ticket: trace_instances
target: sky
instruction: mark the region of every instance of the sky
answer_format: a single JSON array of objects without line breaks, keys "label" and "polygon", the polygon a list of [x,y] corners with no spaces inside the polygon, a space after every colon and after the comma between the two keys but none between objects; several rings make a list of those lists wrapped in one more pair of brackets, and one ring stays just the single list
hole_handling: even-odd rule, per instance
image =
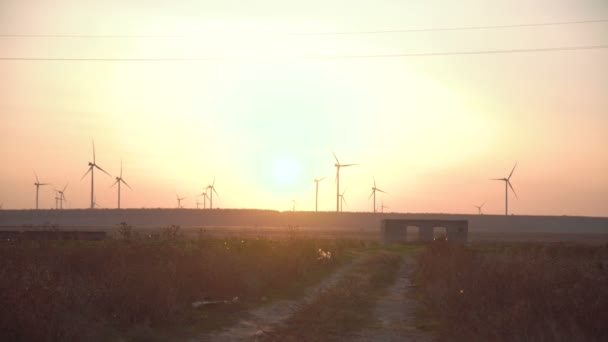
[{"label": "sky", "polygon": [[[319,184],[319,210],[336,210],[334,151],[341,163],[361,164],[341,169],[340,186],[350,211],[371,211],[374,205],[369,197],[374,178],[379,188],[388,192],[376,198],[394,212],[477,213],[475,206],[485,202],[484,214],[504,214],[504,183],[488,179],[505,177],[518,162],[511,180],[518,198],[509,193],[509,212],[519,214],[608,216],[608,49],[519,53],[358,58],[351,56],[546,48],[608,44],[608,22],[565,25],[370,34],[307,35],[311,33],[381,31],[528,24],[608,19],[608,2],[572,0],[350,1],[132,1],[4,0],[0,2],[0,57],[157,59],[168,58],[212,58],[193,61],[80,61],[0,60],[0,201],[4,209],[35,207],[34,168],[40,180],[53,185],[40,188],[40,208],[55,207],[54,190],[69,184],[65,193],[70,208],[89,207],[90,178],[83,178],[95,143],[97,163],[115,177],[123,162],[123,177],[133,189],[122,188],[122,207],[176,207],[176,194],[185,197],[184,207],[196,207],[197,196],[215,179],[214,207],[290,210],[295,199],[297,210],[314,210],[314,178],[328,177]],[[113,177],[95,173],[96,201],[100,207],[114,208],[118,199]],[[8,35],[54,35],[107,37],[17,37]]]}]

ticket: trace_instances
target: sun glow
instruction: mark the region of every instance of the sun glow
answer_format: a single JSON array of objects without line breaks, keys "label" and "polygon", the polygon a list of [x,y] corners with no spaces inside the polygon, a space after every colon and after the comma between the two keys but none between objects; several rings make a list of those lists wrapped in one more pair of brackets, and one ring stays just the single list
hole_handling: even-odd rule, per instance
[{"label": "sun glow", "polygon": [[274,180],[278,183],[283,184],[289,184],[293,183],[296,179],[297,175],[297,165],[293,160],[289,159],[279,159],[274,162],[272,172]]}]

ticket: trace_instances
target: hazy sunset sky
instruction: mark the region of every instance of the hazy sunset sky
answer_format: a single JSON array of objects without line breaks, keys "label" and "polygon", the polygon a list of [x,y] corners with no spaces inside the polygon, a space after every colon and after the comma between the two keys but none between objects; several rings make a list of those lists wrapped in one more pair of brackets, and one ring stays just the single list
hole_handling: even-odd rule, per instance
[{"label": "hazy sunset sky", "polygon": [[[0,61],[0,201],[6,209],[34,207],[34,174],[52,185],[40,189],[40,207],[54,207],[54,190],[70,182],[65,195],[74,209],[89,206],[90,178],[81,179],[92,157],[91,138],[95,141],[98,164],[115,176],[123,158],[125,179],[135,190],[123,189],[122,207],[176,207],[176,192],[186,197],[185,207],[195,207],[195,198],[216,176],[216,187],[221,197],[213,205],[223,208],[264,208],[290,211],[295,198],[298,210],[314,210],[314,177],[329,176],[319,184],[319,210],[335,210],[334,151],[343,163],[362,164],[341,170],[341,182],[350,211],[371,211],[372,176],[388,195],[380,196],[391,211],[475,213],[473,205],[486,201],[485,214],[504,214],[504,183],[488,179],[506,177],[515,162],[519,163],[511,181],[520,199],[510,195],[510,211],[516,214],[587,215],[608,216],[608,49],[500,54],[372,58],[306,58],[415,53],[608,45],[608,22],[568,25],[472,30],[340,35],[292,35],[296,33],[371,31],[503,25],[608,19],[608,1],[559,0],[369,1],[201,1],[1,0],[0,5],[0,35],[92,35],[149,37],[0,37],[0,57],[99,58],[221,58],[201,61]],[[96,201],[103,207],[116,207],[116,189],[110,187],[114,179],[96,172]]]}]

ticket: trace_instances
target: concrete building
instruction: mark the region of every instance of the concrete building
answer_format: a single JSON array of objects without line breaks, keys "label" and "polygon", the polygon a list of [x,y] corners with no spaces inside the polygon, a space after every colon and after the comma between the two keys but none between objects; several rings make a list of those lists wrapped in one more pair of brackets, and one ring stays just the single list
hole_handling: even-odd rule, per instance
[{"label": "concrete building", "polygon": [[408,239],[408,228],[411,231],[418,229],[418,239],[413,241],[424,242],[431,242],[434,238],[434,229],[440,227],[445,229],[447,241],[456,242],[466,242],[468,234],[468,220],[441,220],[419,219],[383,219],[381,225],[381,239],[384,245],[402,242],[414,242]]}]

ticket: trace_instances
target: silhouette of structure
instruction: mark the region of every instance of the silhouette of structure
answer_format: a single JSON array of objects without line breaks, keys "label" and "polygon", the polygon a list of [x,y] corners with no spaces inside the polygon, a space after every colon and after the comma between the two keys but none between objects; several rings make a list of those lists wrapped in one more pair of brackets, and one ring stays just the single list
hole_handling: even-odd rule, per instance
[{"label": "silhouette of structure", "polygon": [[50,185],[47,183],[40,183],[40,182],[35,171],[36,170],[33,170],[36,180],[36,181],[34,184],[36,188],[36,200],[35,205],[36,211],[39,207],[39,187],[41,186]]},{"label": "silhouette of structure", "polygon": [[118,199],[117,208],[120,209],[121,209],[121,183],[126,185],[131,191],[132,189],[122,177],[122,172],[123,168],[122,165],[122,161],[121,159],[120,173],[118,177],[115,177],[116,181],[114,182],[112,186],[116,185],[117,183],[118,187]]},{"label": "silhouette of structure", "polygon": [[376,192],[379,191],[379,192],[386,193],[386,192],[378,188],[377,189],[375,178],[374,176],[373,181],[374,182],[373,184],[372,191],[368,199],[372,197],[373,195],[373,212],[376,213]]},{"label": "silhouette of structure", "polygon": [[468,220],[439,220],[417,219],[383,219],[381,225],[381,239],[384,245],[402,242],[408,242],[408,229],[418,228],[418,242],[432,242],[434,238],[434,228],[443,227],[446,229],[447,240],[451,242],[466,242],[468,235]]},{"label": "silhouette of structure", "polygon": [[339,194],[340,203],[339,212],[343,212],[343,204],[347,204],[344,196],[346,189],[346,187],[342,193],[343,194]]},{"label": "silhouette of structure", "polygon": [[320,179],[315,178],[314,180],[315,184],[315,212],[318,212],[318,192],[319,182],[323,180],[328,177],[324,177]]},{"label": "silhouette of structure", "polygon": [[67,200],[65,196],[65,192],[69,183],[66,183],[66,184],[62,190],[55,190],[58,196],[57,199],[59,202],[59,208],[57,209],[63,209],[63,202]]},{"label": "silhouette of structure", "polygon": [[215,182],[215,176],[212,184],[207,186],[207,190],[209,190],[210,194],[210,209],[214,208],[213,207],[213,194],[215,191],[215,193],[218,197],[218,198],[220,197],[216,190],[214,186]]},{"label": "silhouette of structure", "polygon": [[483,214],[482,209],[486,202],[485,200],[481,205],[477,206],[478,205],[472,205],[478,209],[478,215],[482,215]]},{"label": "silhouette of structure", "polygon": [[508,214],[508,190],[510,187],[515,196],[517,199],[517,195],[511,184],[510,180],[517,165],[517,161],[513,168],[508,177],[504,178],[498,178],[492,179],[490,180],[504,181],[505,183],[505,216],[509,215]]},{"label": "silhouette of structure", "polygon": [[177,204],[177,208],[180,209],[178,208],[183,208],[181,204],[181,200],[182,201],[188,197],[182,197],[180,198],[178,194],[176,194]]},{"label": "silhouette of structure", "polygon": [[95,149],[94,142],[92,142],[93,152],[93,162],[89,162],[88,165],[89,166],[88,170],[83,176],[80,180],[84,179],[89,172],[91,173],[91,193],[90,204],[90,208],[93,209],[95,208],[94,191],[94,169],[96,168],[111,177],[111,175],[96,164],[95,153]]},{"label": "silhouette of structure", "polygon": [[340,163],[335,153],[332,152],[334,156],[336,162],[334,166],[335,166],[337,170],[336,174],[337,194],[337,202],[336,211],[339,212],[341,211],[340,191],[340,168],[343,167],[354,166],[359,164],[340,164]]}]

